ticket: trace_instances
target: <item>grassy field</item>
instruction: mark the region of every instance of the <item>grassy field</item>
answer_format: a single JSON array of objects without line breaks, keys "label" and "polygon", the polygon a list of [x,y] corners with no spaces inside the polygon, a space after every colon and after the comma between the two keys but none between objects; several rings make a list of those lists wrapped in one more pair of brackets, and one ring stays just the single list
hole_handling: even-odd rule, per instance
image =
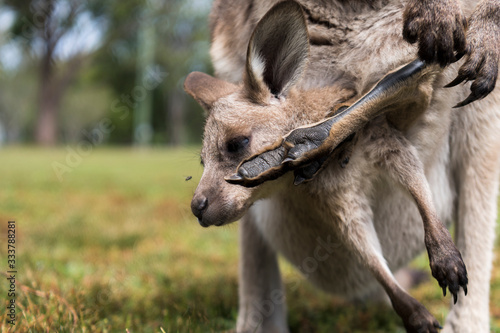
[{"label": "grassy field", "polygon": [[[237,312],[237,223],[221,228],[201,228],[190,213],[189,202],[202,172],[196,147],[179,150],[98,149],[78,160],[64,149],[46,150],[18,147],[0,149],[0,235],[1,253],[0,271],[7,272],[7,220],[16,220],[16,290],[17,320],[15,326],[6,325],[7,315],[4,304],[0,313],[0,332],[190,332],[218,332],[234,328]],[[283,261],[285,282],[299,281],[299,287],[287,291],[291,332],[404,332],[401,321],[390,308],[374,304],[349,304],[318,292]],[[430,280],[411,291],[443,323],[450,297],[443,298],[436,281]],[[500,331],[500,264],[498,250],[492,285],[492,322],[495,331]],[[67,167],[60,182],[53,169],[54,162]],[[2,276],[0,293],[6,302],[9,282]],[[422,256],[414,262],[414,266],[428,271],[426,257]]]}]

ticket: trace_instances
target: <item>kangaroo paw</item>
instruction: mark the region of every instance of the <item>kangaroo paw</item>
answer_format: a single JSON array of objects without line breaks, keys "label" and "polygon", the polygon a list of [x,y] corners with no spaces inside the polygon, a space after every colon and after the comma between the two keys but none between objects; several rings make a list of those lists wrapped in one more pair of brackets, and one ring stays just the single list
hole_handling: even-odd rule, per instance
[{"label": "kangaroo paw", "polygon": [[[311,180],[322,168],[325,162],[336,147],[332,145],[328,142],[332,125],[336,120],[336,118],[330,118],[322,122],[311,126],[298,128],[289,133],[281,142],[267,149],[261,153],[253,156],[242,162],[238,168],[236,174],[225,179],[230,183],[242,185],[247,187],[251,187],[259,185],[266,181],[276,179],[291,170],[295,170],[295,184],[297,185],[305,181]],[[354,132],[337,147],[341,148],[339,152],[340,165],[344,167],[348,164],[353,142]]]},{"label": "kangaroo paw", "polygon": [[432,241],[426,240],[426,242],[429,258],[432,275],[436,279],[443,290],[443,296],[446,296],[446,289],[447,287],[454,298],[454,303],[457,303],[459,289],[462,287],[464,291],[465,295],[467,295],[467,288],[468,280],[466,267],[463,261],[461,254],[450,239],[442,239],[438,241]]},{"label": "kangaroo paw", "polygon": [[242,162],[234,175],[225,178],[226,181],[232,184],[236,184],[248,187],[258,186],[266,181],[276,179],[288,171],[288,169],[282,163],[286,155],[286,148],[278,144]]},{"label": "kangaroo paw", "polygon": [[403,321],[406,331],[410,333],[436,333],[442,328],[438,321],[434,317],[423,305],[409,295],[401,291],[396,291],[396,293],[392,295],[391,300],[395,311],[396,311]]},{"label": "kangaroo paw", "polygon": [[404,12],[403,38],[410,43],[418,43],[419,51],[418,50],[419,58],[429,63],[437,62],[443,67],[456,60],[454,52],[463,53],[466,45],[465,30],[467,22],[461,11],[460,7],[455,0],[429,1],[416,0],[408,2]]},{"label": "kangaroo paw", "polygon": [[495,87],[498,74],[498,65],[500,58],[500,48],[498,45],[500,42],[500,22],[493,21],[493,17],[500,17],[500,5],[484,3],[479,6],[472,16],[470,22],[470,27],[467,33],[468,44],[466,50],[466,54],[465,61],[458,71],[458,76],[450,83],[445,87],[453,87],[463,82],[472,81],[470,95],[463,101],[454,107],[461,107],[487,96]]},{"label": "kangaroo paw", "polygon": [[410,317],[406,320],[404,320],[404,324],[405,328],[408,333],[438,333],[442,328],[438,321],[432,316],[426,308],[419,304],[419,305],[414,308],[412,313]]},{"label": "kangaroo paw", "polygon": [[294,130],[280,142],[268,148],[259,154],[253,156],[241,163],[237,170],[236,174],[226,178],[229,183],[242,185],[247,187],[251,187],[259,185],[266,181],[276,179],[291,170],[299,169],[296,175],[298,183],[311,178],[317,173],[328,156],[332,149],[325,142],[329,136],[331,127],[336,118],[330,118],[325,121],[318,124],[307,127],[301,127]]}]

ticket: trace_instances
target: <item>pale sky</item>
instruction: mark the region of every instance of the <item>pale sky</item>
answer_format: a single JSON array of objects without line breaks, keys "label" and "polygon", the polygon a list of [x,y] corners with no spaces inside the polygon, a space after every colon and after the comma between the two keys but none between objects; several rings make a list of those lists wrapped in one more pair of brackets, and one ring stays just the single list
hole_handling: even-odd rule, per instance
[{"label": "pale sky", "polygon": [[[83,13],[78,19],[73,29],[64,36],[59,43],[55,51],[57,58],[63,60],[68,59],[78,53],[85,52],[90,52],[97,48],[102,38],[105,25],[103,22],[97,22],[92,20],[90,13]],[[7,70],[15,70],[20,64],[24,56],[22,47],[17,42],[6,42],[8,30],[14,21],[15,15],[13,11],[5,10],[5,6],[0,14],[0,61],[1,67]],[[37,47],[35,42],[35,53]]]}]

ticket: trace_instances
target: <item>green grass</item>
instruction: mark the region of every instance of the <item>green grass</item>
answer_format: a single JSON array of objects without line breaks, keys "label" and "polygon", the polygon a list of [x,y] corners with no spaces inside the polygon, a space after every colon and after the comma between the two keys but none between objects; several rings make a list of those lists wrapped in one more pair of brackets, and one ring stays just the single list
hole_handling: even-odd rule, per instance
[{"label": "green grass", "polygon": [[[16,327],[6,324],[5,306],[0,312],[0,331],[39,332],[172,332],[220,332],[234,328],[237,311],[237,224],[219,228],[201,228],[190,213],[189,202],[202,172],[196,147],[177,150],[98,149],[83,158],[80,164],[63,175],[63,182],[59,181],[52,167],[53,162],[66,163],[67,152],[63,149],[46,150],[34,148],[14,147],[0,150],[0,216],[1,272],[6,271],[7,220],[16,220],[17,298],[18,311]],[[283,261],[285,283],[289,286],[299,281],[299,288],[287,288],[291,332],[403,332],[402,323],[390,308],[374,304],[350,304],[318,292]],[[411,292],[443,323],[450,297],[443,299],[436,281],[430,280]],[[500,330],[500,272],[497,258],[492,286],[493,327]],[[428,270],[426,256],[422,256],[413,265]],[[8,287],[6,279],[2,276],[0,295],[6,295]]]}]

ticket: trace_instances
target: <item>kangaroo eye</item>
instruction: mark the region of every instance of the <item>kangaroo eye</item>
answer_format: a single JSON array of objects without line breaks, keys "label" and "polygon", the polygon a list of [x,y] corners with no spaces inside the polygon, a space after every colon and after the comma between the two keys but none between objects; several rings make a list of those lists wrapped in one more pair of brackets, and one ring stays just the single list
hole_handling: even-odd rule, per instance
[{"label": "kangaroo eye", "polygon": [[230,153],[239,153],[241,152],[248,146],[249,142],[249,138],[247,137],[238,137],[228,141],[227,146],[227,151]]}]

